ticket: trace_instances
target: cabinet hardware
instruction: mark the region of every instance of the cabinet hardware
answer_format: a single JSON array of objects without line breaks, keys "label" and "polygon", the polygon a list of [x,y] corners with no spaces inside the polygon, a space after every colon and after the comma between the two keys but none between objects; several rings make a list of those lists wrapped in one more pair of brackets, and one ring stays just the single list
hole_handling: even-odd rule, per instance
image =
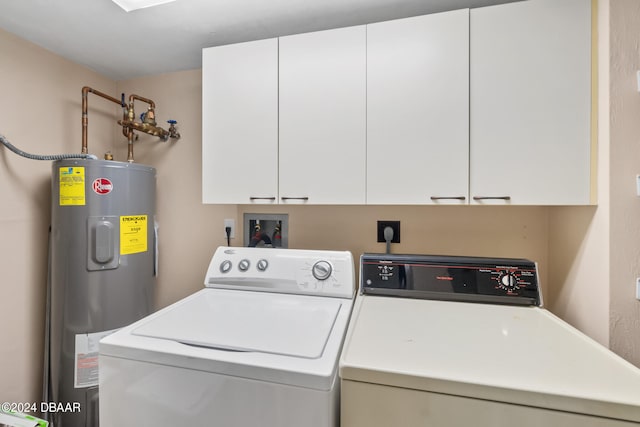
[{"label": "cabinet hardware", "polygon": [[250,197],[248,198],[252,201],[257,200],[268,200],[275,201],[276,199],[276,197]]},{"label": "cabinet hardware", "polygon": [[289,200],[299,200],[308,201],[309,199],[309,197],[282,197],[280,198],[284,201]]},{"label": "cabinet hardware", "polygon": [[503,200],[507,201],[511,200],[511,197],[509,196],[475,196],[474,195],[473,200],[479,201],[486,200]]},{"label": "cabinet hardware", "polygon": [[443,200],[459,200],[463,201],[467,199],[466,198],[465,196],[431,196],[430,199],[434,201]]}]

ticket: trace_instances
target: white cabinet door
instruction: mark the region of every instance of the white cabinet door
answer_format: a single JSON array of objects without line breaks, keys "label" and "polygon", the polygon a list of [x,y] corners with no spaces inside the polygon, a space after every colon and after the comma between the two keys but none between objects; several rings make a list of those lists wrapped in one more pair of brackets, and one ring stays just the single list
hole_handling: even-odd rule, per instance
[{"label": "white cabinet door", "polygon": [[454,11],[367,25],[367,204],[466,204],[468,195],[469,105],[469,10]]},{"label": "white cabinet door", "polygon": [[284,37],[279,39],[279,52],[280,58],[279,83],[279,183],[281,203],[338,204],[365,204],[366,103],[366,32],[364,26],[360,26]]},{"label": "white cabinet door", "polygon": [[202,193],[203,203],[245,204],[250,203],[277,203],[278,190],[278,45],[277,38],[258,41],[203,49],[203,117],[202,166],[203,186]]},{"label": "white cabinet door", "polygon": [[589,204],[590,200],[590,163],[591,141],[590,131],[591,93],[591,0],[531,0],[471,10],[470,137],[470,192],[473,203],[503,203],[545,205]]}]

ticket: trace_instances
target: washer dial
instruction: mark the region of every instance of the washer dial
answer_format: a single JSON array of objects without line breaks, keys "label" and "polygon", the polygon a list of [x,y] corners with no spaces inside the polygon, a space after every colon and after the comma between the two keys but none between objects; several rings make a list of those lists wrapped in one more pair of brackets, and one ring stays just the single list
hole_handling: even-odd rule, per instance
[{"label": "washer dial", "polygon": [[332,272],[332,268],[331,264],[327,261],[322,260],[315,263],[312,268],[312,273],[314,277],[318,280],[326,280],[331,276]]},{"label": "washer dial", "polygon": [[231,270],[232,266],[232,264],[230,260],[226,260],[221,263],[219,268],[221,273],[227,273]]},{"label": "washer dial", "polygon": [[243,259],[239,262],[238,266],[239,270],[243,272],[245,272],[249,269],[250,265],[250,261],[247,259]]},{"label": "washer dial", "polygon": [[256,264],[258,270],[262,272],[266,271],[268,267],[269,264],[267,260],[265,259],[260,259],[259,261],[258,259],[257,266]]}]

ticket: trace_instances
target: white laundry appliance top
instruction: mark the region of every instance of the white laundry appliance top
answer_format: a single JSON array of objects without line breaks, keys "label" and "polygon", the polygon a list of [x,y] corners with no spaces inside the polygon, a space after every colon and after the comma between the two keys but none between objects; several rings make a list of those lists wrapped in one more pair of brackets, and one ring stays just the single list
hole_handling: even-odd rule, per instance
[{"label": "white laundry appliance top", "polygon": [[[436,268],[420,269],[419,261],[380,263],[374,280],[363,277],[363,289],[371,285],[374,294],[358,295],[341,357],[340,376],[344,379],[490,400],[640,422],[640,370],[540,306],[446,301],[441,291],[452,292],[460,278],[460,288],[482,287],[480,278],[475,284],[473,277],[460,271],[459,265],[446,272],[441,261]],[[518,281],[505,280],[505,270],[487,268],[473,273],[486,278],[488,283],[493,283],[491,292],[504,292],[504,297],[521,298],[514,286],[524,289],[517,269],[510,272]],[[438,300],[374,295],[388,283],[402,293],[422,292],[428,294],[438,287]],[[404,264],[412,266],[413,272],[405,273],[401,281],[394,282],[396,276],[385,278],[384,266],[394,266],[396,273]],[[407,279],[410,275],[421,276],[425,284],[430,270],[434,270],[433,285],[417,291],[420,286]],[[533,289],[531,278],[526,278],[528,288]]]},{"label": "white laundry appliance top", "polygon": [[100,344],[100,355],[126,358],[141,361],[324,390],[331,389],[337,368],[337,362],[350,315],[355,291],[353,261],[350,252],[292,250],[288,249],[233,248],[220,247],[214,254],[205,279],[206,288],[131,325],[103,339]]},{"label": "white laundry appliance top", "polygon": [[[257,292],[243,292],[224,290],[209,290],[201,293],[198,298],[192,298],[132,330],[133,335],[170,340],[194,346],[241,352],[257,352],[313,359],[321,357],[341,306],[341,302],[334,298],[329,299],[294,295],[276,295]],[[190,325],[188,329],[183,328],[185,324]]]}]

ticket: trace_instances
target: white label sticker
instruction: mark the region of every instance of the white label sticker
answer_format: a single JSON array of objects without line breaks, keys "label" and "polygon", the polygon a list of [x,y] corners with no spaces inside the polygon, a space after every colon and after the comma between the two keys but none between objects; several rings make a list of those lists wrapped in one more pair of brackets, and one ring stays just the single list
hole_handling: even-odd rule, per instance
[{"label": "white label sticker", "polygon": [[99,348],[99,341],[103,338],[117,331],[119,329],[115,329],[107,331],[86,334],[77,334],[75,337],[75,353],[74,388],[84,388],[98,385],[98,370]]}]

